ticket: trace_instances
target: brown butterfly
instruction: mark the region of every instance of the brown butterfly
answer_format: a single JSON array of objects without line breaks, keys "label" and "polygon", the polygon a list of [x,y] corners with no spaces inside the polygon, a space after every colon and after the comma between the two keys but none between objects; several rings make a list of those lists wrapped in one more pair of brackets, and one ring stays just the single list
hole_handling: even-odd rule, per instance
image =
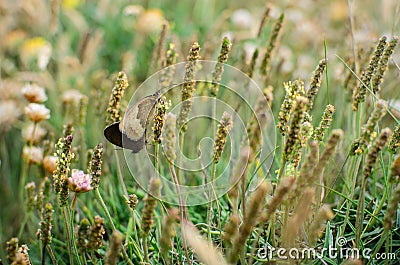
[{"label": "brown butterfly", "polygon": [[146,132],[148,121],[154,114],[154,109],[157,101],[158,93],[148,96],[144,98],[139,101],[134,105],[128,109],[121,122],[117,122],[108,126],[104,130],[104,135],[108,141],[115,145],[123,148],[132,150],[133,153],[137,153],[145,146],[146,142]]}]

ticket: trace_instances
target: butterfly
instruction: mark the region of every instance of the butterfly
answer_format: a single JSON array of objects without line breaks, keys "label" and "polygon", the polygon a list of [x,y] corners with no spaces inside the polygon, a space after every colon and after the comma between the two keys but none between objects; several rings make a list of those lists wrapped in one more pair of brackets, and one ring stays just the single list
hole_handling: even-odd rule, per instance
[{"label": "butterfly", "polygon": [[158,97],[158,93],[148,96],[142,99],[128,109],[125,114],[121,122],[116,122],[108,126],[104,130],[104,135],[106,139],[110,142],[115,145],[123,148],[132,150],[133,153],[136,153],[143,149],[146,143],[146,132],[148,121],[154,114],[154,110]]}]

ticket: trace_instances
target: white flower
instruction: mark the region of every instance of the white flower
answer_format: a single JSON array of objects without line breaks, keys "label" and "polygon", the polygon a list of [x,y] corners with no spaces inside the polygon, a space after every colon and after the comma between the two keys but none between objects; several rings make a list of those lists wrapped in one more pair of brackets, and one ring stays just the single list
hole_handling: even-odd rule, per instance
[{"label": "white flower", "polygon": [[42,162],[43,158],[43,149],[38,147],[32,146],[31,148],[28,146],[24,146],[23,151],[23,159],[29,163],[35,164],[39,164]]},{"label": "white flower", "polygon": [[16,122],[21,113],[20,109],[18,107],[17,103],[13,100],[3,100],[5,101],[0,101],[0,122],[1,126],[0,128],[0,132],[6,131],[9,127],[10,128],[13,123]]},{"label": "white flower", "polygon": [[91,178],[90,174],[86,174],[81,170],[76,169],[72,169],[71,177],[69,178],[68,179],[68,186],[69,188],[72,192],[81,193],[87,192],[93,189],[91,185]]},{"label": "white flower", "polygon": [[35,84],[27,84],[22,88],[22,92],[24,96],[29,102],[34,103],[41,103],[47,100],[47,96],[44,88],[39,86]]},{"label": "white flower", "polygon": [[235,11],[234,12],[231,17],[231,21],[235,27],[243,29],[247,29],[251,28],[253,20],[252,17],[251,13],[248,10],[244,9],[239,9]]},{"label": "white flower", "polygon": [[80,101],[83,96],[84,98],[84,96],[81,92],[77,90],[72,89],[65,91],[62,95],[62,100],[64,104],[78,104]]},{"label": "white flower", "polygon": [[46,134],[46,130],[41,127],[37,124],[35,129],[35,125],[32,123],[30,123],[27,127],[22,130],[22,135],[24,139],[27,143],[31,143],[35,144],[39,142]]},{"label": "white flower", "polygon": [[43,104],[31,103],[26,107],[25,108],[25,113],[32,122],[39,122],[50,118],[50,110],[46,108]]},{"label": "white flower", "polygon": [[57,166],[57,157],[55,156],[45,156],[43,160],[43,166],[46,171],[50,173],[52,173],[56,170]]},{"label": "white flower", "polygon": [[123,14],[127,16],[136,16],[140,14],[144,11],[144,8],[142,6],[138,5],[127,5],[123,10]]}]

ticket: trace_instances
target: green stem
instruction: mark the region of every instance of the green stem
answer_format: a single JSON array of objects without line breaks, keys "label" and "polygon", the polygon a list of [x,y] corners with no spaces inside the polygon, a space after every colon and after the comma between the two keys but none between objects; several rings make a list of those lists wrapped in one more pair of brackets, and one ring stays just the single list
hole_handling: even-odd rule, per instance
[{"label": "green stem", "polygon": [[177,158],[177,162],[178,168],[176,171],[176,176],[180,184],[181,182],[182,184],[181,179],[182,181],[181,177],[180,166],[181,168],[180,161],[181,161],[180,158],[183,153],[184,153],[183,150],[184,137],[184,133],[185,132],[181,131],[179,133],[179,147],[181,155],[180,154]]},{"label": "green stem", "polygon": [[29,216],[32,213],[28,212],[30,213],[26,213],[24,216],[24,218],[21,224],[18,234],[18,238],[21,238],[23,232],[26,224],[28,220]]},{"label": "green stem", "polygon": [[[347,205],[345,218],[344,221],[340,236],[344,236],[343,235],[345,232],[346,227],[350,217],[350,208],[354,197],[356,184],[357,180],[357,174],[353,173],[355,167],[357,168],[356,172],[358,172],[358,169],[360,165],[360,163],[361,159],[359,162],[358,158],[353,158],[349,173],[348,175],[351,176],[353,176],[353,179],[350,192],[349,200],[344,201]],[[357,167],[356,165],[357,163]]]},{"label": "green stem", "polygon": [[31,164],[30,160],[31,160],[32,151],[33,141],[37,128],[37,122],[35,122],[34,125],[32,132],[30,144],[29,142],[29,152],[27,161],[28,165],[27,166],[26,171],[23,171],[20,182],[19,198],[22,203],[24,199],[24,197],[23,199],[25,184],[26,183],[29,173]]},{"label": "green stem", "polygon": [[390,190],[392,186],[391,182],[389,185],[389,187],[384,188],[384,192],[378,206],[373,213],[373,214],[369,220],[366,227],[365,228],[363,232],[363,234],[368,231],[368,230],[372,228],[372,227],[375,223],[376,222],[376,218],[374,216],[378,215],[381,211],[383,207],[385,201],[386,201],[388,193],[388,190]]},{"label": "green stem", "polygon": [[[171,164],[170,166],[170,170],[173,177],[174,182],[177,190],[179,202],[180,213],[181,217],[184,222],[187,222],[188,218],[186,207],[186,206],[182,198],[180,190],[180,183],[176,173],[175,170],[174,166]],[[191,264],[191,262],[189,256],[187,245],[185,237],[182,237],[182,241],[185,254],[188,264],[192,265]],[[183,229],[183,226],[180,228]]]},{"label": "green stem", "polygon": [[[213,203],[212,196],[214,196],[214,193],[213,184],[212,184],[215,178],[216,167],[216,163],[213,162],[212,164],[211,175],[211,181],[210,183],[212,188],[210,189],[209,196],[209,200],[212,200],[210,201],[209,201],[207,213],[207,237],[209,242],[212,243],[211,232],[211,214],[213,210]],[[211,194],[212,192],[213,194]]]},{"label": "green stem", "polygon": [[58,263],[55,256],[53,251],[50,245],[48,245],[47,248],[47,252],[48,252],[53,264],[54,265],[58,265]]},{"label": "green stem", "polygon": [[123,178],[122,171],[119,159],[118,153],[116,149],[114,149],[114,154],[116,158],[117,170],[117,174],[118,180],[123,191],[123,195],[127,197],[128,197],[128,194],[126,186]]},{"label": "green stem", "polygon": [[367,265],[371,263],[371,261],[374,261],[374,258],[379,251],[383,244],[386,240],[388,232],[389,232],[388,230],[384,230],[384,231],[380,237],[379,241],[378,242],[375,246],[376,246],[374,251],[372,255],[371,254],[371,258],[368,262]]},{"label": "green stem", "polygon": [[66,229],[67,245],[68,249],[69,259],[70,264],[74,264],[73,261],[73,255],[71,237],[71,233],[69,224],[69,220],[67,212],[67,207],[65,206],[66,207],[62,207],[62,211],[64,219],[65,229]]},{"label": "green stem", "polygon": [[147,237],[145,234],[142,239],[143,245],[144,258],[146,263],[146,264],[150,264],[148,252]]},{"label": "green stem", "polygon": [[[117,229],[116,228],[114,224],[111,216],[103,200],[98,188],[95,188],[95,193],[104,211],[109,222],[111,226],[113,231]],[[121,251],[124,257],[124,258],[129,265],[133,265],[133,264],[128,255],[126,251],[124,246],[122,244],[122,249]]]},{"label": "green stem", "polygon": [[359,198],[356,215],[356,243],[356,247],[361,248],[361,240],[363,228],[364,213],[365,193],[367,179],[364,176],[362,180],[362,185],[361,185]]}]

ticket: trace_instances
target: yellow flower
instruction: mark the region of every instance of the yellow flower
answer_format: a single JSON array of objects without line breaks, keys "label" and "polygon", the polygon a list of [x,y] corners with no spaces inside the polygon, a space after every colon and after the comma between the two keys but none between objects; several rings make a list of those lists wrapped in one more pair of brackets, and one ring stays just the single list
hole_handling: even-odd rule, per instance
[{"label": "yellow flower", "polygon": [[42,37],[37,37],[26,40],[21,47],[20,52],[20,58],[22,62],[25,66],[29,66],[33,61],[37,60],[37,65],[41,70],[45,69],[49,61],[51,55],[52,49],[51,45]]},{"label": "yellow flower", "polygon": [[82,0],[63,0],[62,3],[62,7],[66,9],[74,9],[78,7],[78,6],[82,4]]},{"label": "yellow flower", "polygon": [[165,19],[164,19],[162,11],[158,9],[148,9],[150,10],[146,10],[139,15],[136,22],[135,27],[136,30],[144,34],[148,34],[155,33],[161,30],[162,25]]}]

